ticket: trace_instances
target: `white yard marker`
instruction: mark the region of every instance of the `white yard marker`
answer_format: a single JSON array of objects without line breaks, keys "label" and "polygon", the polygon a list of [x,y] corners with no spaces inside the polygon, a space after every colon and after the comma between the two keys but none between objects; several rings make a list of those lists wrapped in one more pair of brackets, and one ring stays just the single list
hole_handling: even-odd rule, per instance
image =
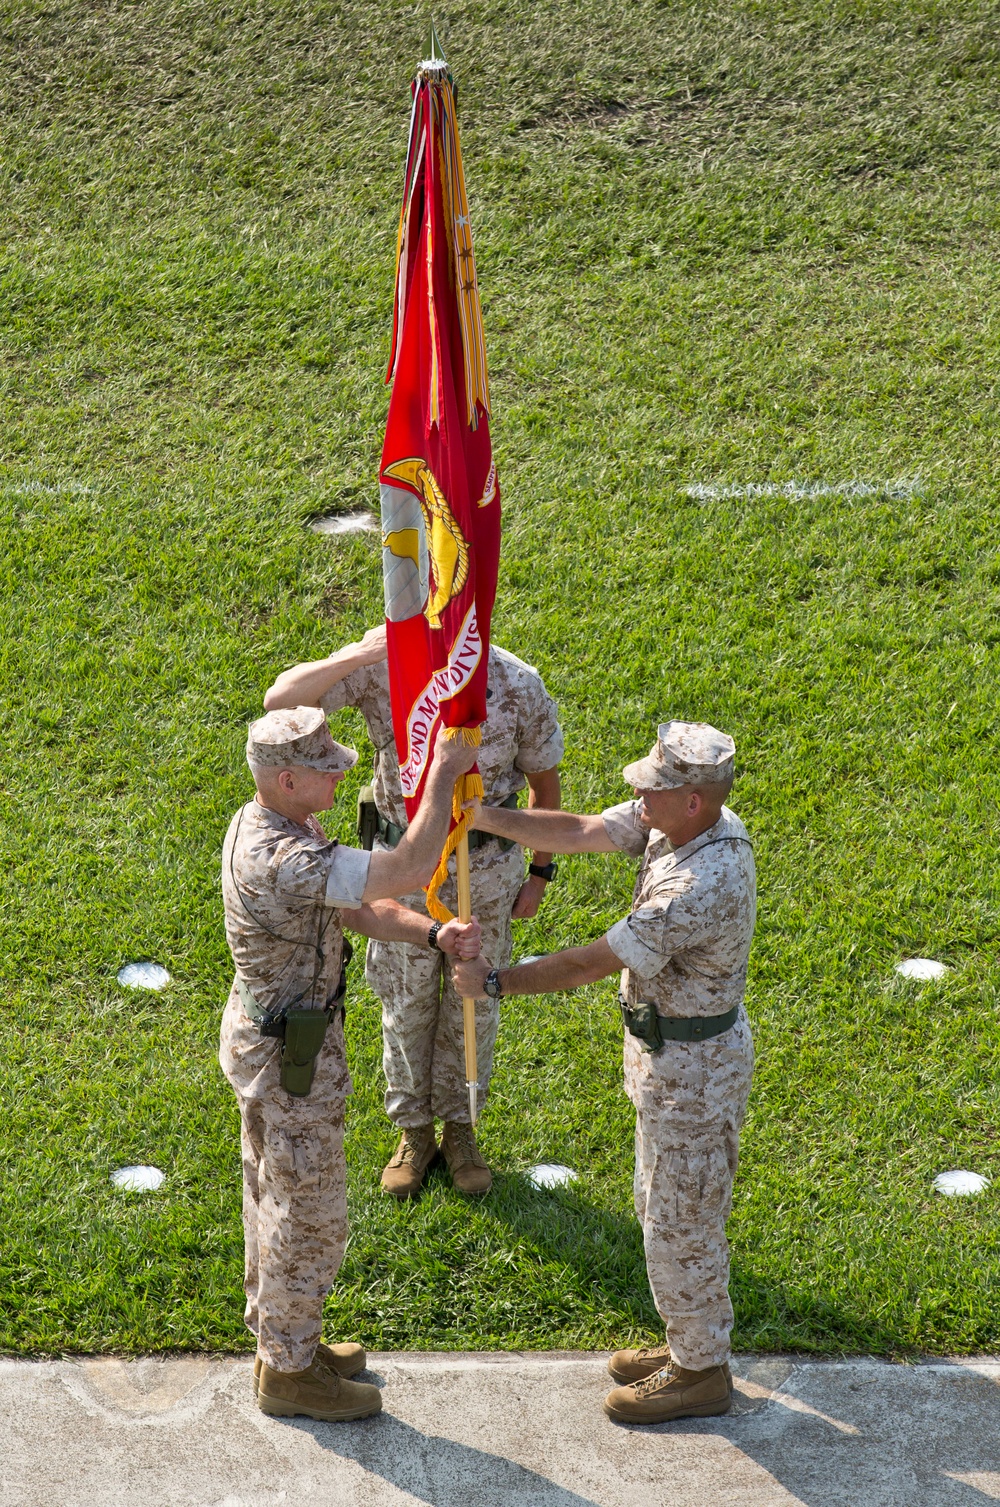
[{"label": "white yard marker", "polygon": [[975,1195],[985,1190],[989,1185],[989,1180],[980,1174],[965,1170],[950,1170],[938,1174],[933,1181],[933,1188],[947,1197]]},{"label": "white yard marker", "polygon": [[535,1187],[543,1189],[553,1188],[567,1185],[578,1180],[578,1174],[569,1167],[559,1164],[538,1164],[526,1169],[525,1176]]},{"label": "white yard marker", "polygon": [[170,981],[171,977],[168,971],[160,964],[147,960],[125,964],[117,973],[117,980],[123,987],[161,991]]},{"label": "white yard marker", "polygon": [[158,1168],[146,1165],[134,1165],[121,1168],[111,1174],[110,1180],[115,1187],[128,1191],[154,1191],[159,1189],[165,1181],[165,1174]]},{"label": "white yard marker", "polygon": [[697,502],[766,498],[785,498],[791,500],[802,500],[837,496],[846,497],[872,497],[881,496],[891,499],[899,499],[919,494],[921,490],[920,479],[908,480],[867,482],[856,480],[840,482],[802,482],[729,484],[725,483],[695,483],[684,489],[684,495]]},{"label": "white yard marker", "polygon": [[315,532],[326,535],[334,535],[372,531],[378,527],[378,522],[372,513],[362,509],[318,518],[312,521],[309,526]]},{"label": "white yard marker", "polygon": [[912,958],[904,960],[896,965],[896,972],[905,977],[923,981],[937,979],[943,977],[950,971],[948,967],[939,961],[923,958]]}]

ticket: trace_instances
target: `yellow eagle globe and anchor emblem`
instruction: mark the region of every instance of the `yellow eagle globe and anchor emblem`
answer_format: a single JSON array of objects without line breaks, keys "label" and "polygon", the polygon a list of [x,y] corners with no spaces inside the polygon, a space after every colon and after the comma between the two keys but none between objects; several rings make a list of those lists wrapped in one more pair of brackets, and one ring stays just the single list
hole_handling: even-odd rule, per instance
[{"label": "yellow eagle globe and anchor emblem", "polygon": [[[429,465],[422,458],[410,457],[392,464],[383,471],[381,488],[382,536],[386,616],[389,621],[403,621],[424,611],[431,629],[441,629],[441,614],[451,600],[461,592],[469,578],[470,548]],[[405,488],[390,484],[394,481],[406,483]]]}]

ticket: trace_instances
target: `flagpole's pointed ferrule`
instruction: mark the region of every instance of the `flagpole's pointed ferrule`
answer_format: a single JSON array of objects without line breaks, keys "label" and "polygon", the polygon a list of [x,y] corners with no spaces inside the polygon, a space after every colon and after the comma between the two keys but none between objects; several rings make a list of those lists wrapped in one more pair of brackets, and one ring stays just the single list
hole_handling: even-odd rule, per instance
[{"label": "flagpole's pointed ferrule", "polygon": [[431,76],[442,80],[448,77],[448,67],[446,57],[435,28],[432,15],[429,19],[428,36],[426,55],[419,65],[418,70],[418,75],[426,77]]},{"label": "flagpole's pointed ferrule", "polygon": [[467,1081],[467,1085],[471,1125],[475,1127],[478,1117],[478,1083],[473,1081]]}]

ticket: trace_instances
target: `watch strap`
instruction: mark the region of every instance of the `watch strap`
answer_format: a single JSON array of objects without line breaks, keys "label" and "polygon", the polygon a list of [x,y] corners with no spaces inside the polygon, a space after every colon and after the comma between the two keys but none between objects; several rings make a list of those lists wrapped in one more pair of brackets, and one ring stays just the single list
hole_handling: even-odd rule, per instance
[{"label": "watch strap", "polygon": [[427,940],[427,946],[432,949],[440,950],[437,938],[442,926],[442,922],[438,921],[434,921],[429,930]]}]

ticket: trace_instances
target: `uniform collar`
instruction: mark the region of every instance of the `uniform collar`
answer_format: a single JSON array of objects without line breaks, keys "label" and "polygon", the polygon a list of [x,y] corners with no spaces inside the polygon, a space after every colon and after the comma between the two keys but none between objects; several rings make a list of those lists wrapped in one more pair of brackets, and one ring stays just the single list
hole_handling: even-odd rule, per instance
[{"label": "uniform collar", "polygon": [[678,860],[682,860],[688,856],[697,848],[723,835],[726,824],[726,813],[725,808],[716,822],[683,845],[674,849],[674,854]]}]

